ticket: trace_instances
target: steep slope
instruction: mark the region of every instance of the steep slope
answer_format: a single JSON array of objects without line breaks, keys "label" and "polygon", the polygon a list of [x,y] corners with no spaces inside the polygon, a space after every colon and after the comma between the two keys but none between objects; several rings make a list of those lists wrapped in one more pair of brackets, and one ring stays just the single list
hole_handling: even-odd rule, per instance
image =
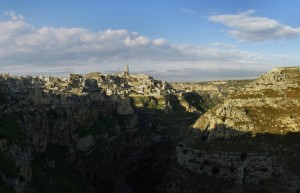
[{"label": "steep slope", "polygon": [[192,179],[182,182],[186,185],[179,185],[171,192],[177,192],[184,191],[186,187],[190,185],[191,191],[222,192],[276,192],[280,193],[299,192],[299,187],[300,165],[296,160],[300,159],[299,145],[300,135],[300,91],[300,67],[293,67],[291,68],[277,68],[259,78],[247,85],[237,93],[233,94],[222,103],[211,109],[197,120],[193,125],[189,136],[181,144],[177,146],[177,160],[179,165],[178,169],[175,173],[182,175],[188,175],[188,171],[192,171],[193,174],[198,180],[206,183],[197,183]]},{"label": "steep slope", "polygon": [[[6,191],[4,187],[10,187],[11,191],[20,192],[29,192],[29,190],[35,192],[55,191],[60,191],[65,186],[69,186],[70,190],[64,192],[87,192],[81,187],[88,183],[77,178],[79,177],[76,165],[80,155],[88,152],[99,146],[99,144],[107,143],[110,139],[127,131],[136,128],[138,121],[128,98],[119,96],[115,100],[110,97],[105,97],[95,100],[87,96],[73,96],[63,100],[59,100],[55,103],[51,104],[44,104],[28,103],[28,101],[16,100],[16,106],[11,106],[0,113],[0,151],[1,161],[0,172],[1,180],[0,191]],[[78,189],[72,189],[75,184]],[[40,185],[45,188],[39,189]],[[47,168],[51,171],[47,173]]]},{"label": "steep slope", "polygon": [[258,133],[285,134],[289,132],[298,132],[300,129],[300,117],[298,116],[300,113],[300,68],[295,67],[293,68],[277,68],[259,78],[255,81],[245,87],[239,92],[230,96],[224,103],[216,107],[197,120],[197,122],[192,126],[201,130],[212,130],[210,137],[229,137],[235,134],[226,132],[223,128],[231,128],[237,131],[236,133],[245,132]]}]

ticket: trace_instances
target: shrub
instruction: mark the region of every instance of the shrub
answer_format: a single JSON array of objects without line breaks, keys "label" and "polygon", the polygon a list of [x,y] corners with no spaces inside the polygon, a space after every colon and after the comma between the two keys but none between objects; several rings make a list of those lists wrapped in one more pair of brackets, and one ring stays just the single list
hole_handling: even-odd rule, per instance
[{"label": "shrub", "polygon": [[213,166],[212,169],[212,173],[213,175],[217,175],[220,171],[219,167],[215,166]]}]

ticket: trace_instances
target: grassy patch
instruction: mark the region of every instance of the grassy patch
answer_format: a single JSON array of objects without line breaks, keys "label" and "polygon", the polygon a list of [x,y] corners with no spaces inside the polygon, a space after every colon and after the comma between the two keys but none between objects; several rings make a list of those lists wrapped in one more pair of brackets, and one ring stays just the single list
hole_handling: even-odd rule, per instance
[{"label": "grassy patch", "polygon": [[131,98],[132,102],[135,107],[143,107],[153,109],[164,109],[165,107],[165,100],[163,96],[155,96],[157,97],[151,96],[132,96]]},{"label": "grassy patch", "polygon": [[289,98],[299,99],[300,97],[300,89],[299,87],[297,88],[288,88],[285,92],[285,96]]},{"label": "grassy patch", "polygon": [[186,100],[188,104],[194,107],[199,111],[203,113],[204,112],[206,111],[208,107],[206,106],[206,102],[203,97],[196,93],[188,93],[184,95],[183,96],[185,100]]},{"label": "grassy patch", "polygon": [[83,137],[89,135],[97,136],[100,135],[105,134],[105,132],[111,128],[116,124],[117,120],[113,118],[103,118],[105,117],[101,118],[89,128],[81,127],[80,127],[74,132],[79,134],[79,137]]},{"label": "grassy patch", "polygon": [[[283,124],[281,120],[282,118],[295,117],[300,113],[300,107],[291,105],[283,108],[276,108],[269,106],[266,105],[259,108],[259,112],[255,107],[249,107],[250,111],[249,110],[249,115],[255,125],[255,129],[254,132],[261,133],[259,132],[268,133],[274,133],[282,135],[282,134],[286,134],[286,132],[288,132],[287,128],[291,127],[288,125]],[[295,119],[296,122],[296,118],[291,119],[291,120]]]},{"label": "grassy patch", "polygon": [[77,133],[79,138],[84,137],[89,135],[93,135],[96,140],[100,143],[104,142],[107,138],[108,137],[109,138],[121,133],[121,132],[126,131],[126,125],[128,125],[129,124],[131,119],[132,119],[132,115],[119,115],[115,114],[115,116],[111,117],[103,117],[99,118],[99,120],[89,127],[81,127],[75,130],[74,132],[76,135]]},{"label": "grassy patch", "polygon": [[262,98],[263,95],[260,93],[240,93],[232,95],[228,98],[233,99],[251,99]]},{"label": "grassy patch", "polygon": [[[82,128],[79,128],[74,132],[80,135],[77,136],[80,138],[85,137],[89,135],[92,135],[96,141],[100,143],[104,142],[106,138],[106,134],[109,134],[106,131],[108,130],[103,128],[98,128],[96,131],[95,129],[80,127]],[[110,133],[112,133],[111,131]]]}]

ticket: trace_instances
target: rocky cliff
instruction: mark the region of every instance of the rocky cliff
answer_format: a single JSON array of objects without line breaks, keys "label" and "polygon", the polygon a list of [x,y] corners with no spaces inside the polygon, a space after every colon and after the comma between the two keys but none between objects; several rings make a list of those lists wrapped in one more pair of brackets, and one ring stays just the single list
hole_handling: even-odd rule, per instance
[{"label": "rocky cliff", "polygon": [[[259,78],[243,88],[241,91],[232,95],[223,103],[212,109],[198,120],[192,127],[197,128],[201,130],[214,131],[209,133],[209,138],[214,137],[231,137],[238,133],[250,132],[254,135],[258,133],[285,134],[289,132],[298,132],[300,127],[300,117],[296,115],[300,114],[300,68],[277,68]],[[228,133],[229,130],[223,128],[232,128],[233,133]]]},{"label": "rocky cliff", "polygon": [[[190,135],[177,148],[177,160],[179,165],[205,179],[211,178],[217,182],[213,189],[208,187],[203,191],[214,192],[214,191],[223,192],[295,192],[299,191],[299,185],[300,165],[295,161],[300,157],[298,148],[299,146],[299,139],[300,120],[298,115],[300,112],[300,68],[294,67],[292,68],[277,68],[245,86],[238,92],[231,95],[222,103],[211,109],[203,115],[193,124]],[[203,190],[204,184],[201,187],[193,184],[194,190]],[[212,185],[209,181],[208,184]]]},{"label": "rocky cliff", "polygon": [[[33,100],[25,95],[21,98],[16,97],[13,103],[3,104],[0,119],[0,192],[16,192],[20,193],[27,192],[70,192],[75,193],[96,192],[165,192],[169,177],[168,172],[175,162],[175,150],[176,142],[181,136],[180,131],[192,123],[205,106],[201,104],[201,96],[191,94],[179,95],[167,95],[155,97],[151,96],[138,96],[130,98],[126,96],[117,95],[105,96],[100,93],[98,97],[91,95],[70,95],[65,98],[53,98],[51,103],[47,103],[43,100]],[[195,109],[189,113],[188,109]]]},{"label": "rocky cliff", "polygon": [[[103,97],[99,100],[94,100],[88,96],[77,96],[75,95],[53,104],[44,104],[32,103],[28,101],[16,101],[17,105],[11,106],[2,112],[0,124],[0,133],[1,135],[0,146],[2,158],[2,164],[0,172],[4,187],[9,187],[16,192],[27,192],[31,189],[29,186],[32,179],[32,160],[38,159],[40,153],[48,152],[48,147],[56,145],[66,148],[65,152],[70,158],[75,159],[78,153],[76,152],[86,152],[90,151],[100,143],[103,143],[111,138],[128,130],[136,128],[138,123],[138,118],[134,111],[129,98],[120,96],[108,97]],[[8,191],[3,188],[2,191]]]}]

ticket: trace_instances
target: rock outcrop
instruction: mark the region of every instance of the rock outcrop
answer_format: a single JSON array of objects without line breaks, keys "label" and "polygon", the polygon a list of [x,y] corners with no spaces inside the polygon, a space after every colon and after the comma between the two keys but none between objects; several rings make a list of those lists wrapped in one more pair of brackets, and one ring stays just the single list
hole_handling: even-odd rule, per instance
[{"label": "rock outcrop", "polygon": [[[218,137],[227,137],[234,136],[238,133],[241,134],[246,132],[259,133],[285,134],[289,132],[298,132],[300,128],[300,117],[296,115],[300,114],[300,68],[277,68],[254,81],[245,87],[239,92],[232,95],[221,104],[216,107],[197,120],[197,122],[192,126],[201,130],[211,130],[209,138]],[[239,132],[229,133],[226,130],[221,128],[230,128]]]},{"label": "rock outcrop", "polygon": [[199,174],[203,174],[225,181],[232,182],[238,186],[240,186],[240,190],[249,188],[259,190],[264,183],[267,187],[268,182],[273,181],[277,182],[273,192],[293,192],[299,188],[299,182],[298,176],[284,169],[278,159],[267,152],[263,153],[230,152],[198,150],[182,145],[183,146],[177,146],[177,159],[179,164],[190,170]]},{"label": "rock outcrop", "polygon": [[[238,92],[231,95],[222,103],[211,109],[197,120],[192,126],[189,136],[177,148],[177,160],[179,165],[188,170],[200,175],[203,175],[218,181],[216,186],[218,191],[227,192],[267,192],[290,193],[299,191],[299,178],[300,174],[299,165],[293,161],[300,157],[298,149],[299,145],[300,119],[299,115],[300,111],[300,67],[294,67],[292,68],[277,68],[266,74],[242,88]],[[225,190],[222,188],[231,183],[235,184],[234,188]],[[209,191],[208,187],[203,191]]]},{"label": "rock outcrop", "polygon": [[79,150],[81,152],[85,152],[89,151],[99,143],[104,141],[125,130],[136,128],[138,123],[138,118],[133,109],[130,103],[130,99],[122,96],[107,96],[103,98],[95,100],[86,96],[73,96],[53,104],[32,104],[24,102],[20,102],[18,106],[11,108],[3,114],[1,127],[6,127],[5,124],[7,124],[7,129],[11,129],[15,125],[15,129],[17,133],[10,133],[6,138],[4,129],[2,129],[4,133],[0,141],[0,150],[4,152],[4,155],[8,155],[7,162],[10,160],[14,173],[0,173],[1,181],[16,192],[20,193],[28,191],[28,183],[31,181],[32,171],[31,161],[35,159],[32,154],[38,154],[46,151],[48,147],[54,144],[61,145],[69,148],[69,153],[72,158],[76,153],[73,149]]}]

